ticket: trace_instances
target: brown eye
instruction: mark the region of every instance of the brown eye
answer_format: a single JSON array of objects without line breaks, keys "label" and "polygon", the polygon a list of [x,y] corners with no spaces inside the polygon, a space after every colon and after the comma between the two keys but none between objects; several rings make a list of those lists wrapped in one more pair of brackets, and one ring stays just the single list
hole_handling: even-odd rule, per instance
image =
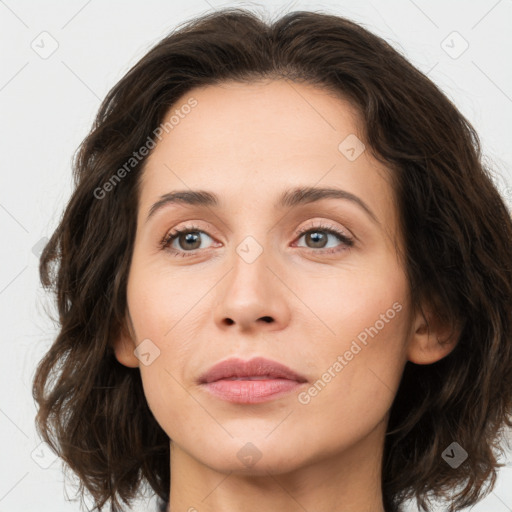
[{"label": "brown eye", "polygon": [[[307,247],[318,248],[324,248],[327,243],[328,239],[328,235],[321,231],[310,231],[304,235],[305,237]],[[310,241],[311,245],[308,244],[308,241]]]},{"label": "brown eye", "polygon": [[205,236],[212,240],[208,234],[195,227],[192,226],[174,230],[170,233],[162,240],[161,245],[162,249],[168,250],[176,255],[189,256],[186,253],[202,249],[201,243],[205,240],[201,239]]},{"label": "brown eye", "polygon": [[[305,245],[297,245],[300,247],[306,247],[312,249],[321,249],[326,251],[317,251],[321,253],[324,252],[329,253],[338,252],[354,245],[354,241],[344,233],[335,228],[328,226],[317,226],[303,229],[299,234],[299,240],[304,237]],[[333,245],[328,246],[331,238]],[[336,244],[336,240],[341,243]]]},{"label": "brown eye", "polygon": [[182,248],[193,250],[199,248],[201,244],[200,234],[199,230],[194,232],[188,232],[182,233],[177,236],[178,245]]}]

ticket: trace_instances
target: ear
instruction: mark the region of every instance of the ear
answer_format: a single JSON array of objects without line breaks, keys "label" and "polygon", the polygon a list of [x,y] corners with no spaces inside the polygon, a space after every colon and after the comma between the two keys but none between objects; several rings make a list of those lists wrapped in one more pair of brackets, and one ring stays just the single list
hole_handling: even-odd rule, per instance
[{"label": "ear", "polygon": [[459,339],[462,330],[460,324],[441,319],[439,315],[434,314],[432,308],[428,308],[426,312],[418,311],[414,319],[412,336],[407,349],[407,354],[408,360],[416,364],[431,364],[440,360],[449,354],[455,347]]},{"label": "ear", "polygon": [[139,366],[139,360],[134,353],[136,346],[134,338],[124,323],[118,336],[112,343],[116,359],[124,366],[135,368]]}]

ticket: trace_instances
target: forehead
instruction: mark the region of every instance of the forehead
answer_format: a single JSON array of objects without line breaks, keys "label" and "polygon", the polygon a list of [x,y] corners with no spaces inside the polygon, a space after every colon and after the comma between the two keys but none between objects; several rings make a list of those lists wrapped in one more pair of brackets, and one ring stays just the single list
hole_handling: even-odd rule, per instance
[{"label": "forehead", "polygon": [[[394,221],[394,201],[387,170],[365,150],[355,159],[345,151],[353,145],[358,153],[362,147],[361,121],[356,109],[350,102],[311,85],[292,83],[285,79],[247,84],[234,82],[192,89],[181,97],[169,110],[163,122],[172,118],[172,127],[163,136],[147,159],[141,184],[140,212],[147,214],[152,205],[161,195],[175,190],[192,189],[211,190],[230,206],[258,204],[260,208],[271,207],[282,191],[293,186],[332,186],[344,189],[364,199],[383,223]],[[194,108],[181,108],[193,104]]]},{"label": "forehead", "polygon": [[[274,80],[248,84],[233,82],[193,89],[176,101],[165,116],[165,120],[172,120],[172,126],[163,137],[149,158],[150,162],[159,163],[173,158],[183,163],[184,157],[191,163],[200,162],[207,156],[226,163],[239,161],[252,166],[247,172],[258,169],[258,163],[275,159],[277,164],[287,160],[296,161],[298,157],[306,157],[307,161],[320,158],[338,159],[341,155],[338,146],[347,135],[352,134],[361,137],[358,112],[349,102],[310,85],[293,83],[285,80]],[[187,107],[187,114],[180,113],[192,98],[196,104],[193,108]]]}]

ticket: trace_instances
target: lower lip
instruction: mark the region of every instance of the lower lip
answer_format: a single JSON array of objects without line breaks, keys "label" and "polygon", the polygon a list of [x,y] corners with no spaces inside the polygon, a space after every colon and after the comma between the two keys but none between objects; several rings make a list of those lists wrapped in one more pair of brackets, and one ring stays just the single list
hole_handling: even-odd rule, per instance
[{"label": "lower lip", "polygon": [[224,400],[236,403],[242,403],[246,404],[259,403],[271,400],[298,388],[303,385],[297,381],[286,379],[250,380],[228,380],[222,379],[218,381],[202,384],[210,393]]}]

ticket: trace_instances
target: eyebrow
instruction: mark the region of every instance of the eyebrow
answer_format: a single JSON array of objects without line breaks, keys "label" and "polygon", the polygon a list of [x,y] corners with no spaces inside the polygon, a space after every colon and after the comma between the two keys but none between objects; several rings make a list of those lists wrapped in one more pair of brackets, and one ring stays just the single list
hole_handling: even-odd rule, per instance
[{"label": "eyebrow", "polygon": [[[341,189],[324,187],[296,187],[284,191],[273,206],[276,208],[292,208],[296,206],[316,202],[325,199],[335,199],[348,200],[356,204],[365,211],[374,223],[380,225],[376,216],[364,201],[357,196],[347,191]],[[196,206],[201,206],[211,208],[219,208],[221,204],[219,197],[215,194],[211,192],[203,190],[181,190],[164,194],[152,205],[146,219],[146,223],[160,209],[171,204],[176,204]]]}]

